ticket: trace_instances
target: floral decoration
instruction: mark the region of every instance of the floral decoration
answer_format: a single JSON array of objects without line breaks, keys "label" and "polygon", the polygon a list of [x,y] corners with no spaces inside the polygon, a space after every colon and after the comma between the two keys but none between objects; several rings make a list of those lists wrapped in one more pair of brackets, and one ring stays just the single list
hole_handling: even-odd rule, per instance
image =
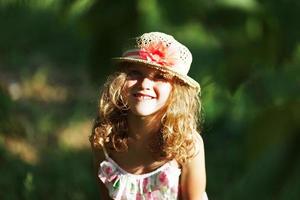
[{"label": "floral decoration", "polygon": [[160,65],[165,66],[174,66],[176,63],[178,59],[178,52],[172,45],[168,46],[163,43],[164,42],[158,41],[160,42],[153,42],[146,46],[141,48],[139,51],[139,54],[140,58],[149,61],[154,62]]}]

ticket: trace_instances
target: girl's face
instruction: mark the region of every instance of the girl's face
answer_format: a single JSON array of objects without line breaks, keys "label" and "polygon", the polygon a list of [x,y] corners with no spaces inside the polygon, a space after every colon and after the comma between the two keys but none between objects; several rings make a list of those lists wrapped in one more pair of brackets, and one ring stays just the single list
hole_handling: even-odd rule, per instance
[{"label": "girl's face", "polygon": [[140,116],[148,116],[156,113],[164,107],[170,95],[172,88],[172,81],[162,75],[162,73],[156,70],[147,68],[142,66],[134,65],[128,68],[127,74],[127,78],[125,82],[124,89],[126,95],[129,108],[131,113]]}]

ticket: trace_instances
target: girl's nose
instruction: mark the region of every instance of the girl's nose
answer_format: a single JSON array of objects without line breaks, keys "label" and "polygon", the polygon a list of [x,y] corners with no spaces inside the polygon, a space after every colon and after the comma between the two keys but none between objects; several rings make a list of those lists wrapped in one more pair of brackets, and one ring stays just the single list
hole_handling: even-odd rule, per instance
[{"label": "girl's nose", "polygon": [[152,80],[147,77],[143,77],[141,81],[141,87],[144,89],[150,89],[153,85],[153,80]]}]

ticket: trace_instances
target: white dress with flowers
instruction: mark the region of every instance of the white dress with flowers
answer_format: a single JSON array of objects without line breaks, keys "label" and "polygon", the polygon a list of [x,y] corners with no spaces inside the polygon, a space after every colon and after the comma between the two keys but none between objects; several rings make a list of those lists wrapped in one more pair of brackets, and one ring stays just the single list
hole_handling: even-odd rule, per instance
[{"label": "white dress with flowers", "polygon": [[[110,197],[116,200],[174,200],[178,199],[179,178],[182,170],[178,168],[175,160],[170,161],[166,163],[157,169],[151,172],[144,174],[140,175],[132,174],[127,172],[118,165],[114,160],[110,158],[105,149],[104,148],[104,152],[106,159],[100,163],[98,174],[98,176],[108,189]],[[207,198],[205,193],[205,197],[203,200]]]}]

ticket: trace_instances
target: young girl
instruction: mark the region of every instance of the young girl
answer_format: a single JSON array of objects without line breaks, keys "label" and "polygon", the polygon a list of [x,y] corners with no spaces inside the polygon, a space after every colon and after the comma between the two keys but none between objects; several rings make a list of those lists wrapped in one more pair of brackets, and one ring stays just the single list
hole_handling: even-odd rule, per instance
[{"label": "young girl", "polygon": [[206,180],[204,150],[202,138],[197,131],[201,104],[198,97],[200,87],[198,83],[187,75],[192,61],[192,56],[189,50],[171,36],[160,32],[152,32],[144,34],[136,39],[134,47],[125,52],[121,57],[115,59],[119,67],[114,74],[110,75],[101,92],[99,103],[99,109],[90,140],[95,159],[95,164],[102,199],[131,200],[139,199],[156,200],[174,200],[178,199],[191,200],[203,200],[208,199],[205,192]]}]

